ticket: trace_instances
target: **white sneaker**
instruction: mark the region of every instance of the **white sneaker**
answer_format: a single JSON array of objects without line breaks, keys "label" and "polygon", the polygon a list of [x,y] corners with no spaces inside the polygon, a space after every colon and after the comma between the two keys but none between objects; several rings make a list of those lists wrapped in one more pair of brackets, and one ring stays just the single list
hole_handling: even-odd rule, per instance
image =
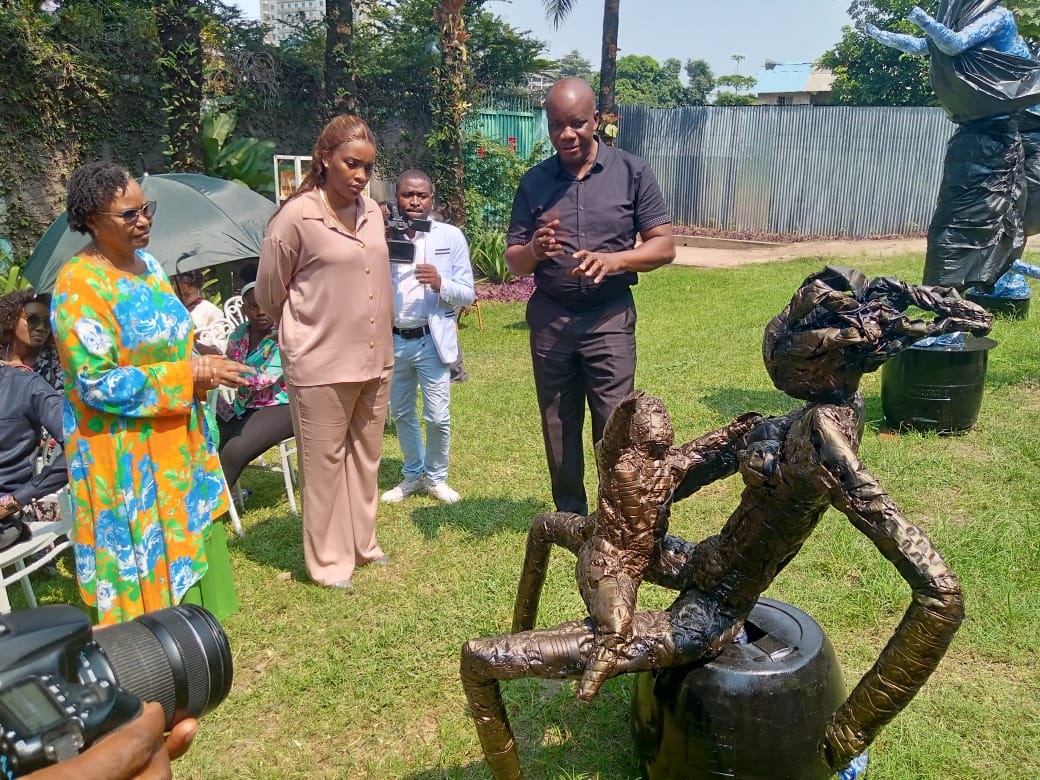
[{"label": "white sneaker", "polygon": [[427,493],[441,502],[451,504],[460,501],[460,495],[445,483],[427,484]]},{"label": "white sneaker", "polygon": [[381,502],[390,503],[400,502],[405,498],[414,494],[422,492],[426,489],[422,478],[414,480],[403,480],[394,487],[383,493],[380,499]]}]

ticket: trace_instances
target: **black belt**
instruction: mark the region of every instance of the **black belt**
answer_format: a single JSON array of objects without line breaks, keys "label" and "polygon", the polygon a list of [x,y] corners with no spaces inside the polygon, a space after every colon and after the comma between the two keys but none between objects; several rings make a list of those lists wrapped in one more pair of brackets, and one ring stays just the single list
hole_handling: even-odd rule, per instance
[{"label": "black belt", "polygon": [[393,327],[392,330],[394,334],[400,336],[405,339],[417,339],[427,335],[430,333],[429,326],[427,325],[411,328],[401,328]]}]

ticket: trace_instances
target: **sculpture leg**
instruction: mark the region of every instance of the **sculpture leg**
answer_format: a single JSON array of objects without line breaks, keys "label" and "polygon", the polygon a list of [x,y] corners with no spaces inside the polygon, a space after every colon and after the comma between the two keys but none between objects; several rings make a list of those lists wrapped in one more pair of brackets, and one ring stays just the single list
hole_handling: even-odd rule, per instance
[{"label": "sculpture leg", "polygon": [[[575,678],[581,675],[593,652],[594,636],[590,620],[564,622],[555,628],[469,641],[462,648],[460,675],[483,750],[496,780],[518,780],[522,777],[516,745],[502,698],[499,681],[531,677],[550,679]],[[682,632],[683,646],[677,650],[670,613],[666,611],[638,612],[633,619],[633,637],[619,648],[619,659],[609,676],[671,666],[696,660],[703,654],[708,639],[717,637],[701,628]]]},{"label": "sculpture leg", "polygon": [[611,676],[616,663],[621,645],[630,638],[631,623],[635,611],[638,588],[647,563],[647,557],[619,550],[601,537],[594,535],[582,547],[578,554],[577,575],[579,589],[592,619],[596,636],[591,658],[587,664],[577,690],[577,698],[588,703],[595,697],[603,683]]},{"label": "sculpture leg", "polygon": [[522,777],[517,750],[500,690],[499,680],[529,677],[550,678],[564,678],[580,675],[593,635],[588,621],[571,621],[552,629],[470,640],[463,646],[460,668],[461,681],[469,703],[483,751],[496,780],[518,780]]},{"label": "sculpture leg", "polygon": [[587,516],[564,512],[541,513],[534,518],[528,535],[526,551],[515,603],[512,631],[516,633],[533,629],[553,544],[565,547],[577,555],[586,537],[586,531],[594,521],[594,515]]}]

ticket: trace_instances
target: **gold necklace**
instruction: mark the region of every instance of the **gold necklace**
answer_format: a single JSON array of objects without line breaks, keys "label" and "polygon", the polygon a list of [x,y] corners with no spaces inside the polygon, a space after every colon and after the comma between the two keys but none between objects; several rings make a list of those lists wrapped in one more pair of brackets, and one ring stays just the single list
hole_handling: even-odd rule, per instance
[{"label": "gold necklace", "polygon": [[102,260],[115,270],[127,273],[138,273],[136,269],[138,259],[135,252],[133,256],[129,268],[121,266],[117,264],[100,250],[96,245],[92,245],[92,250],[96,258]]},{"label": "gold necklace", "polygon": [[326,194],[324,188],[319,188],[320,195],[323,203],[328,212],[339,225],[341,227],[351,236],[356,236],[356,217],[357,213],[356,204],[355,205],[355,228],[353,229],[347,227],[338,214],[331,206]]}]

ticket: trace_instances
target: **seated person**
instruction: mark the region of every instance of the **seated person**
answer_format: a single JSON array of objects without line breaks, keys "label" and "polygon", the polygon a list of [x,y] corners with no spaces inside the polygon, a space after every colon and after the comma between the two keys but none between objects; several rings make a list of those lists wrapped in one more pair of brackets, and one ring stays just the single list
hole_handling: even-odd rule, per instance
[{"label": "seated person", "polygon": [[211,328],[225,318],[224,313],[219,307],[203,297],[204,276],[201,270],[193,270],[174,275],[171,280],[172,285],[179,298],[190,313],[196,334],[195,348],[201,354],[225,354],[228,340],[221,334],[215,335],[211,333]]},{"label": "seated person", "polygon": [[0,549],[28,538],[29,533],[21,519],[22,509],[31,505],[35,500],[55,492],[68,482],[64,452],[60,452],[37,474],[36,467],[44,428],[59,443],[63,442],[63,398],[38,374],[23,366],[0,365],[0,477]]},{"label": "seated person", "polygon": [[0,341],[0,360],[8,365],[25,366],[41,374],[55,390],[63,391],[64,375],[61,369],[51,332],[50,317],[50,294],[37,294],[31,287],[13,291],[0,298],[0,331],[5,335]]},{"label": "seated person", "polygon": [[256,369],[256,373],[248,377],[246,385],[238,389],[230,404],[222,399],[218,410],[220,439],[219,456],[228,485],[234,485],[247,464],[273,446],[293,435],[292,421],[282,367],[277,326],[257,305],[254,291],[255,283],[248,283],[242,289],[244,322],[233,330],[228,340],[227,357]]}]

